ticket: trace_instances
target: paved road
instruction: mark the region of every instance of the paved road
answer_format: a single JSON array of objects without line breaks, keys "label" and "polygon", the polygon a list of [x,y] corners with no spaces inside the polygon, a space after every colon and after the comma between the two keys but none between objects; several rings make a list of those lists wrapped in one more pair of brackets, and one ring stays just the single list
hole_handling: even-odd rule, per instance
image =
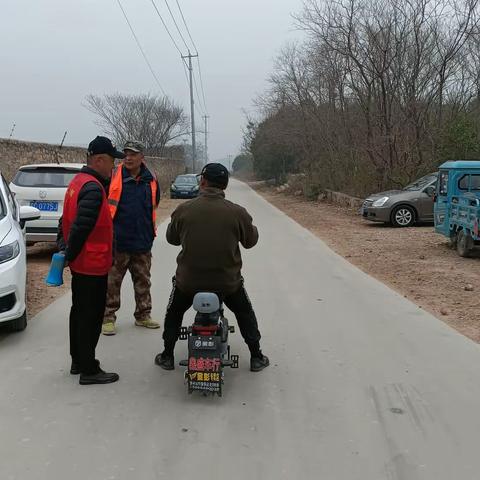
[{"label": "paved road", "polygon": [[[244,255],[247,286],[261,322],[265,352],[271,356],[272,367],[258,375],[248,371],[248,352],[239,335],[232,336],[233,349],[241,355],[241,369],[227,372],[224,398],[205,398],[185,394],[181,368],[165,373],[152,363],[161,346],[161,332],[141,330],[132,323],[133,302],[129,281],[125,286],[117,337],[101,338],[98,353],[105,368],[118,370],[122,380],[114,385],[81,387],[68,373],[67,340],[68,297],[64,297],[38,315],[23,334],[0,336],[0,366],[2,393],[0,400],[0,479],[39,480],[170,479],[231,479],[420,480],[475,480],[480,478],[480,415],[480,348],[331,252],[319,240],[264,201],[244,185],[234,181],[228,193],[231,198],[249,208],[261,230],[260,246]],[[166,245],[162,224],[154,253],[153,288],[156,318],[162,318],[168,296],[177,248]],[[183,357],[184,343],[177,348],[177,358]]]}]

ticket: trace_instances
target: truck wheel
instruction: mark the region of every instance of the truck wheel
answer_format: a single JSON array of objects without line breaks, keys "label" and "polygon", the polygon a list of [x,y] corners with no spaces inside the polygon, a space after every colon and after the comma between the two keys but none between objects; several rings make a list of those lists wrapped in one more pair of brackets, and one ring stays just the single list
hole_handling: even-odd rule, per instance
[{"label": "truck wheel", "polygon": [[462,257],[468,257],[473,249],[474,244],[473,239],[470,234],[470,233],[463,230],[460,230],[457,235],[457,253]]},{"label": "truck wheel", "polygon": [[391,216],[393,227],[410,227],[414,224],[415,220],[415,212],[413,208],[408,206],[399,206],[394,209]]},{"label": "truck wheel", "polygon": [[457,232],[451,230],[449,240],[449,244],[450,248],[455,249],[457,248],[457,243],[458,237]]}]

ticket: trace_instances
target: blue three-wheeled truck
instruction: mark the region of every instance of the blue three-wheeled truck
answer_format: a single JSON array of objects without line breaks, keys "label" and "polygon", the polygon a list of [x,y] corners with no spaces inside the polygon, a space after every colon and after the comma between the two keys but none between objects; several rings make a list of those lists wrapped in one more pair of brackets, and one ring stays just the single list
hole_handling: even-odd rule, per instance
[{"label": "blue three-wheeled truck", "polygon": [[435,231],[444,235],[450,239],[452,247],[457,249],[458,254],[463,257],[468,257],[475,245],[480,243],[479,229],[480,211],[480,161],[450,161],[440,165],[435,197],[434,210]]}]

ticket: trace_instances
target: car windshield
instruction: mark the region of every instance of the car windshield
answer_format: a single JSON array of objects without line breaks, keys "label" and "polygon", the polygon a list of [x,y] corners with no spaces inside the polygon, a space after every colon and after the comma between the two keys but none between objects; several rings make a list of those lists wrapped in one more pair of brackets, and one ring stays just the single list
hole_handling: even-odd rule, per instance
[{"label": "car windshield", "polygon": [[423,177],[410,184],[406,186],[403,190],[408,191],[412,191],[421,190],[437,179],[437,175],[432,174]]},{"label": "car windshield", "polygon": [[198,182],[196,176],[178,176],[175,181],[174,183],[176,184],[191,185],[196,185]]},{"label": "car windshield", "polygon": [[57,168],[53,167],[40,167],[36,168],[19,170],[12,181],[13,184],[23,187],[35,187],[58,188],[65,188],[79,171],[80,170],[70,169],[59,167]]}]

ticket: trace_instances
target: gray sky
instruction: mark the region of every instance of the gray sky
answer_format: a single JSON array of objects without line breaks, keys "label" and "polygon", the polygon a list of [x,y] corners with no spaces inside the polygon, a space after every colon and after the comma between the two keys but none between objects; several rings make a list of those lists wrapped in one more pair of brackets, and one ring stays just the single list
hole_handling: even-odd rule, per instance
[{"label": "gray sky", "polygon": [[[67,144],[84,145],[99,132],[93,117],[81,104],[86,95],[118,92],[131,94],[148,92],[159,93],[158,88],[135,43],[116,0],[82,0],[77,2],[61,0],[2,0],[2,27],[0,31],[0,62],[2,75],[0,94],[0,137],[8,137],[12,124],[17,123],[13,138],[36,141],[60,142],[64,131],[68,129]],[[245,118],[242,109],[252,110],[252,99],[265,88],[267,78],[271,71],[273,58],[284,43],[301,35],[293,29],[291,13],[300,11],[302,0],[179,0],[194,40],[199,51],[210,123],[209,152],[212,161],[238,152]],[[165,91],[189,111],[189,96],[187,82],[178,53],[166,33],[150,0],[120,0]],[[155,1],[172,31],[176,34],[164,0]],[[169,0],[170,5],[181,25],[175,0]],[[203,129],[202,120],[197,117],[197,129]]]}]

